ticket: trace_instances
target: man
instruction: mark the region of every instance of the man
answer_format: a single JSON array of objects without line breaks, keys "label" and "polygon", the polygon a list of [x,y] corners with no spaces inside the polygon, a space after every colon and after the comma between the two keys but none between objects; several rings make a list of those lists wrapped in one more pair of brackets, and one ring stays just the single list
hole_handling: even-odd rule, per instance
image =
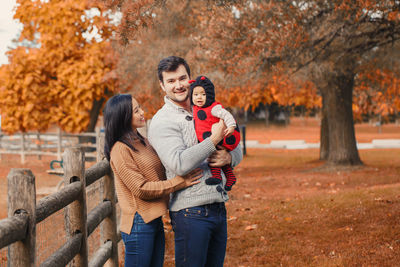
[{"label": "man", "polygon": [[168,179],[178,175],[183,175],[196,168],[200,167],[203,171],[203,176],[200,183],[172,194],[169,205],[171,221],[175,235],[175,260],[176,266],[223,266],[225,255],[227,239],[227,232],[226,211],[224,202],[228,200],[228,196],[222,185],[206,185],[204,181],[212,176],[208,166],[221,167],[228,164],[235,166],[242,160],[241,146],[230,152],[215,149],[215,140],[208,138],[199,144],[196,137],[189,95],[190,68],[184,59],[172,56],[160,61],[158,68],[158,76],[161,88],[165,92],[164,105],[154,116],[149,127],[149,140],[156,151],[165,167]]}]

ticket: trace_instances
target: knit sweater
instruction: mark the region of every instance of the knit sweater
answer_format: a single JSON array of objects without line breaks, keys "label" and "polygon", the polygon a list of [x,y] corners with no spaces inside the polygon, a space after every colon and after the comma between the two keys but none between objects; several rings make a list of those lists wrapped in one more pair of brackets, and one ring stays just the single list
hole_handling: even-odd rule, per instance
[{"label": "knit sweater", "polygon": [[[201,168],[203,171],[203,176],[200,183],[173,193],[172,192],[169,207],[171,211],[178,211],[185,208],[218,202],[226,202],[229,198],[226,191],[219,192],[216,187],[220,185],[209,185],[205,184],[205,180],[212,176],[206,159],[217,150],[209,137],[199,144],[195,132],[192,113],[178,106],[166,97],[164,97],[165,104],[152,118],[148,133],[149,142],[151,143],[161,160],[166,170],[167,178],[170,179],[178,175],[183,175],[196,168]],[[232,159],[232,166],[236,166],[242,159],[242,151],[240,145],[230,152]],[[222,173],[223,182],[226,182],[225,174]]]},{"label": "knit sweater", "polygon": [[116,142],[112,148],[110,155],[110,164],[115,176],[115,180],[116,192],[121,210],[120,231],[130,234],[135,213],[138,212],[146,223],[150,222],[166,213],[170,192],[184,188],[185,184],[184,178],[177,176],[172,179],[166,180],[165,171],[156,153],[146,139],[146,147],[138,139],[134,139],[133,145],[137,151],[134,151],[121,142]]}]

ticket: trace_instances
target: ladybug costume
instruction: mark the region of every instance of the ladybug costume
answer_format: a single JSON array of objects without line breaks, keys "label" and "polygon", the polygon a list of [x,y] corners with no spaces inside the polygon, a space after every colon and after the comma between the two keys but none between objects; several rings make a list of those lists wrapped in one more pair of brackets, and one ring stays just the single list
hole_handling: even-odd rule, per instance
[{"label": "ladybug costume", "polygon": [[[190,80],[191,97],[191,101],[193,105],[193,114],[196,134],[199,141],[200,142],[211,136],[211,129],[213,124],[218,123],[220,119],[223,119],[227,127],[235,126],[235,129],[232,135],[223,139],[219,144],[226,148],[229,152],[236,148],[240,141],[240,133],[236,122],[231,114],[223,108],[223,107],[220,103],[215,101],[215,92],[213,83],[205,76],[199,76],[194,80]],[[232,167],[228,164],[220,168],[218,167],[210,167],[212,177],[206,179],[206,184],[210,185],[222,183],[221,168],[227,179],[225,186],[225,190],[229,191],[236,182],[236,178],[232,171]],[[205,104],[200,107],[193,104],[193,91],[195,87],[201,87],[204,89],[206,96]]]}]

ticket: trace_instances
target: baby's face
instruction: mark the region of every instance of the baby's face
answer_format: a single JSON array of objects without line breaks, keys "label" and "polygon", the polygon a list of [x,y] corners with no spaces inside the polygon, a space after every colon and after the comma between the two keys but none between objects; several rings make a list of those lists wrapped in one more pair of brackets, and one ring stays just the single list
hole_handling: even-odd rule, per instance
[{"label": "baby's face", "polygon": [[203,107],[206,102],[206,95],[205,91],[203,87],[198,86],[193,89],[192,100],[194,104],[195,105],[199,107]]}]

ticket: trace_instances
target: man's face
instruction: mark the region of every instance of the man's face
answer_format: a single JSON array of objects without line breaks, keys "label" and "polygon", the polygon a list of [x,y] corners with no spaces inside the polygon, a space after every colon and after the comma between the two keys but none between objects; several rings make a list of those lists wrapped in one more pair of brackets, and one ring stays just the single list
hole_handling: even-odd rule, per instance
[{"label": "man's face", "polygon": [[178,104],[185,102],[188,100],[190,84],[189,83],[189,76],[184,66],[185,65],[180,65],[175,71],[167,72],[162,72],[163,81],[160,81],[160,85],[163,91],[165,92],[169,99]]}]

